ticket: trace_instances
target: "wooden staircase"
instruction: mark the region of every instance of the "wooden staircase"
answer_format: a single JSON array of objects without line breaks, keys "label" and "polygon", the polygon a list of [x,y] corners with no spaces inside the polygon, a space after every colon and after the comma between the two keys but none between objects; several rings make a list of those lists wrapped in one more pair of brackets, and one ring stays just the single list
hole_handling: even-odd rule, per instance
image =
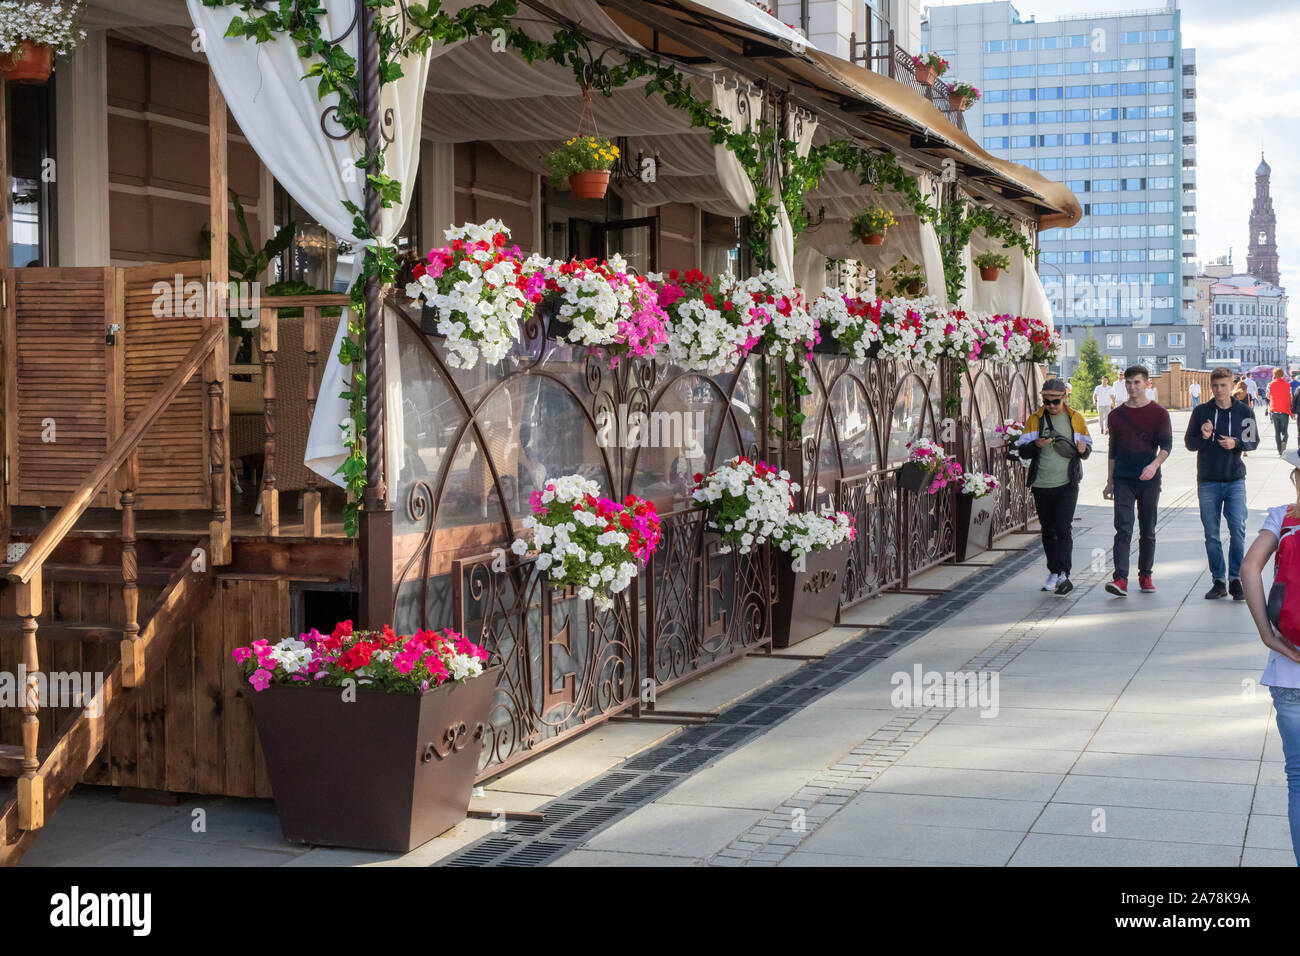
[{"label": "wooden staircase", "polygon": [[[72,497],[15,564],[0,565],[13,595],[18,622],[0,630],[0,638],[19,651],[4,660],[5,670],[25,669],[21,706],[21,744],[0,745],[0,775],[17,777],[17,786],[0,804],[0,864],[15,865],[36,838],[47,820],[103,750],[114,723],[132,706],[149,678],[161,668],[176,637],[216,590],[215,568],[230,561],[229,515],[225,512],[223,495],[213,515],[212,535],[172,553],[167,567],[140,569],[135,528],[135,499],[142,439],[206,362],[212,370],[214,356],[225,354],[224,322],[210,324],[148,403],[143,406]],[[115,480],[122,508],[120,566],[69,561],[67,540],[78,518]],[[79,644],[83,656],[103,661],[102,685],[77,706],[44,713],[45,721],[55,720],[54,731],[41,747],[42,702],[38,693],[43,673],[60,671],[60,646]],[[121,586],[122,625],[97,620],[60,620],[44,608],[47,580],[67,578]],[[138,613],[140,583],[164,586],[141,625]],[[37,635],[54,645],[52,668],[38,656]],[[225,419],[224,390],[212,389],[214,418]],[[224,456],[217,456],[213,476],[225,477]],[[98,646],[98,658],[87,649]]]}]

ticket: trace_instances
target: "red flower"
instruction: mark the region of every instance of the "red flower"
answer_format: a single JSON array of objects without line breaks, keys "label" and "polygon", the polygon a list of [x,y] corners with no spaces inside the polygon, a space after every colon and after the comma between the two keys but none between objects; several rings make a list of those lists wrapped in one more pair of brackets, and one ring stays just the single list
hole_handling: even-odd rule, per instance
[{"label": "red flower", "polygon": [[331,636],[335,639],[353,636],[353,623],[350,619],[337,624]]},{"label": "red flower", "polygon": [[693,477],[694,483],[702,483],[704,479],[704,475],[701,473],[696,473]]}]

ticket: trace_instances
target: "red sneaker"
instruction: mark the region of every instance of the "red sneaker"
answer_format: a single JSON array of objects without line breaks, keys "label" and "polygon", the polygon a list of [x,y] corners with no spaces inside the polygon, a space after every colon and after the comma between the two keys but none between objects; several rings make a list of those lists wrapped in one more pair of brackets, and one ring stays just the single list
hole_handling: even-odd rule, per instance
[{"label": "red sneaker", "polygon": [[1150,574],[1139,574],[1139,581],[1140,591],[1143,593],[1155,593],[1155,588]]},{"label": "red sneaker", "polygon": [[1120,596],[1127,596],[1127,582],[1126,578],[1116,578],[1105,585],[1105,590],[1112,594]]}]

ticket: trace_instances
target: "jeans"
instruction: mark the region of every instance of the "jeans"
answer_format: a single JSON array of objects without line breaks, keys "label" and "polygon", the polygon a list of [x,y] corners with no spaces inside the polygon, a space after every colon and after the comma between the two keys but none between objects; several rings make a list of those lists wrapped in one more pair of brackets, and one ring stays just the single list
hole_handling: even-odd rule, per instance
[{"label": "jeans", "polygon": [[1285,770],[1288,788],[1288,814],[1290,833],[1297,862],[1300,866],[1300,688],[1270,687],[1276,713],[1276,720],[1283,747]]},{"label": "jeans", "polygon": [[[1245,530],[1248,511],[1244,478],[1236,481],[1215,482],[1211,481],[1197,483],[1200,511],[1205,538],[1205,545],[1210,571],[1215,581],[1239,580],[1241,565],[1245,550]],[[1230,538],[1228,563],[1225,576],[1225,569],[1221,537],[1221,515],[1227,521]]]},{"label": "jeans", "polygon": [[1041,529],[1042,540],[1049,573],[1069,575],[1072,563],[1072,524],[1078,497],[1078,485],[1068,484],[1053,488],[1032,488]]},{"label": "jeans", "polygon": [[1134,523],[1134,507],[1136,503],[1139,528],[1139,574],[1152,574],[1156,541],[1155,536],[1158,504],[1162,477],[1158,474],[1149,481],[1114,479],[1114,524],[1115,530],[1113,558],[1115,578],[1127,578],[1129,574],[1131,537]]},{"label": "jeans", "polygon": [[1277,447],[1279,454],[1283,452],[1287,443],[1288,437],[1288,425],[1290,416],[1286,413],[1270,412],[1272,423],[1274,428]]}]

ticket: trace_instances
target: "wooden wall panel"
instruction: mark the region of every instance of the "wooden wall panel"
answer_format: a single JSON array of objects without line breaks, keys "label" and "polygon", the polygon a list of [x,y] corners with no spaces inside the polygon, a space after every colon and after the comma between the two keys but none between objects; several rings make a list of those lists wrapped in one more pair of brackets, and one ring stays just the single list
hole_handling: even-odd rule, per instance
[{"label": "wooden wall panel", "polygon": [[513,240],[526,252],[531,251],[534,227],[534,213],[532,203],[534,174],[512,163],[486,143],[456,144],[454,155],[456,225],[467,222],[481,222],[493,218],[499,219],[510,229]]},{"label": "wooden wall panel", "polygon": [[[208,222],[208,94],[206,65],[112,36],[108,43],[108,98],[110,254],[115,262],[164,262],[201,256],[199,231]],[[260,238],[261,225],[255,212],[261,199],[262,168],[252,148],[240,138],[232,121],[228,157],[229,186],[241,197],[255,241]]]}]

